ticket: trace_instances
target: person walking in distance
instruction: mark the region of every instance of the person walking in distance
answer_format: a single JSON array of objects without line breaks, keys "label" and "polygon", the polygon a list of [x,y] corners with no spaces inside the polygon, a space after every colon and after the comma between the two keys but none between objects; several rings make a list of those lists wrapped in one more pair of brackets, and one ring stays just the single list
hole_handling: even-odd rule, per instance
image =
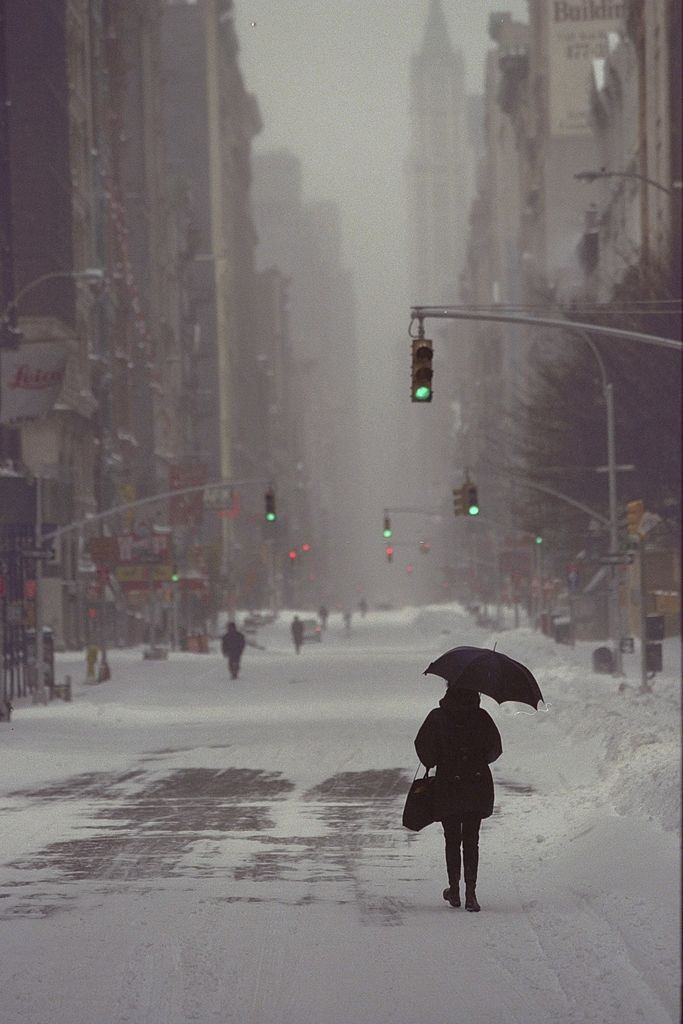
[{"label": "person walking in distance", "polygon": [[487,712],[480,707],[479,692],[449,685],[446,694],[426,718],[415,739],[415,749],[422,764],[428,768],[436,766],[435,800],[436,804],[436,820],[441,821],[444,832],[448,887],[443,892],[443,898],[453,907],[460,907],[461,846],[465,884],[465,908],[476,913],[481,909],[476,896],[479,852],[479,832],[482,819],[492,816],[494,801],[494,785],[489,765],[502,755],[501,737],[495,724]]},{"label": "person walking in distance", "polygon": [[245,645],[245,637],[243,633],[238,630],[234,622],[230,620],[226,631],[222,638],[221,645],[223,656],[227,658],[229,670],[232,679],[237,679],[239,674],[241,658]]},{"label": "person walking in distance", "polygon": [[303,622],[299,619],[298,615],[295,615],[291,624],[291,631],[296,653],[299,654],[303,639]]},{"label": "person walking in distance", "polygon": [[318,611],[318,617],[321,623],[322,629],[325,630],[327,626],[327,622],[329,614],[327,607],[324,605],[322,603]]}]

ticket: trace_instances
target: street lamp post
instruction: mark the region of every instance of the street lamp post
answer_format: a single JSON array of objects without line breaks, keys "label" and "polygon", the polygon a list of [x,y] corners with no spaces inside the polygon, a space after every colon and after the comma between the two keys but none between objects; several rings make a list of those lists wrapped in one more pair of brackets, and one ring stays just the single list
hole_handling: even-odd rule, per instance
[{"label": "street lamp post", "polygon": [[[43,569],[40,554],[43,542],[42,510],[43,490],[42,470],[39,470],[36,480],[35,552],[36,556],[34,610],[36,679],[33,700],[45,702],[43,625],[42,606],[42,577]],[[19,303],[31,291],[47,281],[64,278],[94,282],[101,282],[104,278],[104,271],[100,268],[88,268],[81,271],[74,270],[49,272],[38,277],[27,283],[5,305],[0,322],[0,349],[15,349],[21,342],[21,335],[16,322]]]},{"label": "street lamp post", "polygon": [[[485,311],[449,306],[412,306],[411,311],[412,321],[418,320],[419,337],[424,335],[424,319],[430,318],[495,322],[550,327],[575,332],[587,343],[599,367],[606,406],[606,416],[609,522],[610,546],[609,556],[615,558],[619,555],[618,544],[617,479],[613,384],[608,381],[604,363],[591,335],[596,334],[674,349],[680,352],[683,346],[680,341],[622,329],[552,318],[515,314],[495,310]],[[620,648],[620,618],[617,567],[613,563],[610,567],[610,633],[613,646],[613,663],[615,676],[622,673],[622,656]]]},{"label": "street lamp post", "polygon": [[94,284],[104,281],[104,271],[100,268],[93,267],[78,271],[74,270],[49,272],[38,277],[24,285],[14,297],[8,301],[3,311],[0,323],[0,348],[15,348],[21,340],[21,335],[16,326],[15,321],[19,303],[31,291],[40,285],[50,280],[63,279],[84,280]]},{"label": "street lamp post", "polygon": [[672,187],[668,187],[657,181],[647,176],[637,172],[627,171],[610,171],[603,167],[599,170],[586,170],[575,173],[573,178],[588,183],[592,183],[597,180],[602,179],[607,179],[616,177],[636,179],[661,191],[672,197],[681,191],[682,181],[673,181]]}]

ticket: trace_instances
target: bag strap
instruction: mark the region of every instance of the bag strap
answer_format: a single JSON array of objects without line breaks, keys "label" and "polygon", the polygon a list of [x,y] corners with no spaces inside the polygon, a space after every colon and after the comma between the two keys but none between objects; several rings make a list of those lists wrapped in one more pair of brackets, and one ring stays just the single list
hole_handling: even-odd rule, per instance
[{"label": "bag strap", "polygon": [[[423,767],[422,763],[418,761],[418,765],[415,772],[414,777],[412,781],[414,782],[421,767]],[[432,769],[426,768],[424,778],[430,777],[429,776],[429,771]]]}]

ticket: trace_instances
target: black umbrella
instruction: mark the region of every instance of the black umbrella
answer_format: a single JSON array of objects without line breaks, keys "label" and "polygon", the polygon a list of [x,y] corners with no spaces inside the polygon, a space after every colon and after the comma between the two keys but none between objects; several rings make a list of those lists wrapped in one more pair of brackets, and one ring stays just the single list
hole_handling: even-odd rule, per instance
[{"label": "black umbrella", "polygon": [[429,665],[424,674],[433,674],[444,678],[450,685],[483,693],[491,697],[500,704],[510,701],[528,704],[536,710],[539,701],[544,702],[539,685],[530,671],[526,666],[497,651],[475,647],[461,646],[449,650]]}]

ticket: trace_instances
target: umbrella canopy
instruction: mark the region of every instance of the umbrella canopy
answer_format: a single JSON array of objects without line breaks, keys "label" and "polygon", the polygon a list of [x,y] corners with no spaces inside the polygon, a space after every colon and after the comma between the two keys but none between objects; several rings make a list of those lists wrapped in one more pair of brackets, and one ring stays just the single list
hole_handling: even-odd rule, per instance
[{"label": "umbrella canopy", "polygon": [[526,666],[499,652],[484,648],[461,646],[449,650],[428,666],[424,673],[437,675],[446,680],[450,686],[473,690],[488,695],[500,704],[510,701],[528,704],[536,710],[538,703],[544,701],[539,685],[530,671]]}]

